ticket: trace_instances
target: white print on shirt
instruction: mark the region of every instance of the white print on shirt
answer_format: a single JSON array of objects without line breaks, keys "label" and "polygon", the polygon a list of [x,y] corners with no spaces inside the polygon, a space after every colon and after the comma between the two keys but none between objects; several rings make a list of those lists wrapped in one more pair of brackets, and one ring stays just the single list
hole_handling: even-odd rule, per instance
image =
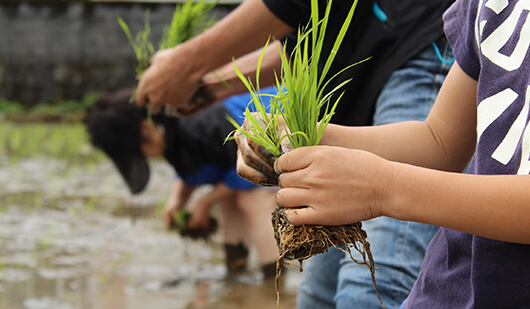
[{"label": "white print on shirt", "polygon": [[[517,44],[510,55],[504,55],[499,52],[502,47],[505,46],[514,33],[521,15],[523,14],[523,11],[530,11],[530,0],[521,0],[516,5],[508,18],[492,33],[480,44],[482,54],[492,61],[492,62],[508,71],[512,71],[517,69],[521,66],[530,45],[530,15],[527,15],[526,19],[520,30],[519,37]],[[486,4],[487,7],[493,8],[493,11],[498,14],[507,4],[505,0],[489,0]],[[485,23],[481,22],[479,29],[481,36]]]},{"label": "white print on shirt", "polygon": [[[493,63],[509,72],[520,68],[525,58],[530,45],[530,13],[527,17],[519,32],[517,44],[510,55],[501,54],[500,51],[515,34],[518,21],[525,10],[530,12],[530,0],[521,0],[515,6],[509,17],[482,42],[478,50]],[[490,157],[505,165],[516,155],[517,147],[520,141],[522,142],[521,149],[521,161],[517,174],[530,174],[530,130],[527,124],[530,108],[530,87],[527,87],[525,96],[524,105],[515,121],[514,121],[505,137]],[[481,101],[478,106],[477,135],[479,139],[484,131],[488,127],[515,102],[519,95],[511,89],[507,88]],[[487,0],[485,6],[497,14],[503,11],[509,3],[505,0]],[[478,43],[482,36],[484,27],[488,21],[478,21],[478,13],[475,25],[475,35]],[[484,0],[480,0],[479,9],[483,9],[482,4]]]},{"label": "white print on shirt", "polygon": [[[530,87],[528,87],[526,93],[524,106],[516,119],[512,124],[506,136],[493,153],[491,157],[501,163],[506,165],[515,154],[518,144],[522,136],[522,157],[519,169],[518,174],[530,174],[530,161],[527,160],[530,158],[530,131],[527,125],[527,121],[530,109]],[[486,128],[488,128],[515,100],[518,96],[512,89],[507,89],[485,99],[479,103],[477,111],[477,135],[479,139]]]}]

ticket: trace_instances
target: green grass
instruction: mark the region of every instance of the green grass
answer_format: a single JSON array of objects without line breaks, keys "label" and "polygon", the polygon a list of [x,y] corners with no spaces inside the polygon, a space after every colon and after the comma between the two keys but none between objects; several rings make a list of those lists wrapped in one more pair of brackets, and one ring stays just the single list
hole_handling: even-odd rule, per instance
[{"label": "green grass", "polygon": [[25,109],[23,105],[21,103],[4,99],[0,99],[0,114],[7,116],[23,112]]},{"label": "green grass", "polygon": [[98,93],[88,93],[80,100],[70,100],[54,103],[39,103],[31,107],[26,107],[22,104],[18,102],[0,98],[0,117],[4,119],[16,121],[70,121],[68,120],[77,121],[83,116],[86,109],[96,101],[98,97]]}]

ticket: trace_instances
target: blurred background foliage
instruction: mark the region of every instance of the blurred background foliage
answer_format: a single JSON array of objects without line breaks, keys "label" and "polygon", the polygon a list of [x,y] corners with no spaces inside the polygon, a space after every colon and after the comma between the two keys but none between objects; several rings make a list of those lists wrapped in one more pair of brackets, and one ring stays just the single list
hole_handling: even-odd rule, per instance
[{"label": "blurred background foliage", "polygon": [[98,99],[98,94],[94,92],[88,93],[80,100],[67,100],[55,103],[43,102],[28,107],[17,101],[12,101],[4,98],[0,98],[0,119],[16,122],[28,121],[29,122],[49,122],[64,121],[68,122],[81,120],[87,107],[94,103]]}]

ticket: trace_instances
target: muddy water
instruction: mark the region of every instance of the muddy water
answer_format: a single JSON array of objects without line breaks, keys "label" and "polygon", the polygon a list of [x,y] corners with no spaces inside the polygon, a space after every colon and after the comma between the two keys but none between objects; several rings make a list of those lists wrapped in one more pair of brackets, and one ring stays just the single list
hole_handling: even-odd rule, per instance
[{"label": "muddy water", "polygon": [[[220,235],[216,235],[208,242],[190,241],[164,229],[159,213],[169,189],[172,170],[162,161],[151,161],[153,175],[146,192],[139,197],[131,197],[110,162],[106,160],[78,163],[84,160],[72,160],[47,156],[15,158],[0,152],[0,308],[57,309],[81,308],[85,309],[162,308],[276,308],[276,293],[272,282],[262,280],[253,258],[248,272],[232,280],[226,279]],[[296,269],[289,269],[282,277],[281,308],[294,308],[296,291],[301,276]],[[92,151],[84,145],[83,152]]]}]

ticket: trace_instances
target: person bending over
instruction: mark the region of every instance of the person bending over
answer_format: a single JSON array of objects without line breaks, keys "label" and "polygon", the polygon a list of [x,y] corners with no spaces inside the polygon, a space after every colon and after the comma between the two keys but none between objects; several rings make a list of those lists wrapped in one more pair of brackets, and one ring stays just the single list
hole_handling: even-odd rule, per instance
[{"label": "person bending over", "polygon": [[[213,185],[213,190],[188,204],[192,216],[185,227],[191,231],[200,231],[210,228],[209,211],[214,204],[219,203],[228,269],[229,273],[237,272],[245,268],[249,242],[256,246],[265,277],[272,277],[275,273],[275,263],[278,253],[270,221],[270,215],[275,205],[274,190],[261,188],[239,177],[235,171],[236,147],[234,140],[224,141],[234,127],[226,120],[227,113],[240,122],[242,111],[250,101],[250,94],[244,94],[228,98],[221,104],[216,104],[193,116],[186,118],[169,117],[164,115],[154,115],[148,120],[146,109],[128,102],[132,92],[126,91],[104,94],[87,111],[84,121],[93,145],[102,150],[110,158],[125,181],[132,194],[142,192],[148,183],[150,172],[147,158],[162,157],[175,169],[176,175],[163,215],[167,227],[171,228],[175,223],[175,213],[189,202],[193,191],[201,185]],[[271,88],[263,91],[275,91]]]}]

